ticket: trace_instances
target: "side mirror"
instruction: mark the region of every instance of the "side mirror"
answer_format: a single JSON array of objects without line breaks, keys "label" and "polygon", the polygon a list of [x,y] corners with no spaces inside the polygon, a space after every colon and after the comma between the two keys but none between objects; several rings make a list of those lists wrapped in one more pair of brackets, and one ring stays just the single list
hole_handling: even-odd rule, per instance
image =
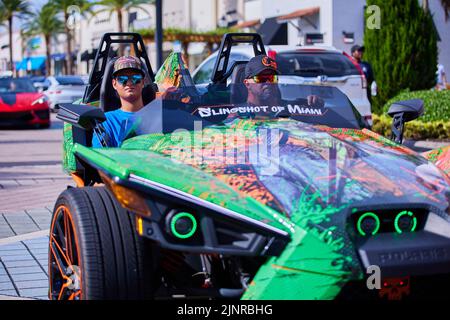
[{"label": "side mirror", "polygon": [[95,107],[86,105],[76,104],[57,104],[58,110],[57,118],[63,121],[85,130],[93,130],[97,124],[102,122],[106,120],[104,113],[99,107]]},{"label": "side mirror", "polygon": [[423,115],[424,111],[424,104],[423,100],[419,99],[415,99],[413,100],[408,100],[396,102],[392,104],[388,111],[388,115],[393,118],[391,139],[395,142],[400,144],[403,142],[403,138],[405,123],[416,119]]}]

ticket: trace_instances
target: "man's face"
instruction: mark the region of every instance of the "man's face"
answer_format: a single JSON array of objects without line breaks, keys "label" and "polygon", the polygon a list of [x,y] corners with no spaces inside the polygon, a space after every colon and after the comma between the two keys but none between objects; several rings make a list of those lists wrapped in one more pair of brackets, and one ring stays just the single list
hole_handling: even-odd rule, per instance
[{"label": "man's face", "polygon": [[363,56],[363,51],[361,50],[357,50],[353,52],[353,57],[357,60],[362,60]]},{"label": "man's face", "polygon": [[[124,99],[124,100],[132,102],[137,100],[141,98],[142,94],[142,90],[144,85],[144,80],[142,76],[138,71],[132,70],[124,70],[118,72],[115,76],[112,81],[112,85],[117,92],[120,98]],[[134,77],[136,83],[133,83],[133,75]],[[139,76],[141,77],[140,81],[137,81]],[[126,83],[123,81],[126,79]]]},{"label": "man's face", "polygon": [[269,70],[264,70],[255,77],[250,78],[243,81],[246,86],[248,91],[255,96],[259,96],[260,98],[265,100],[270,98],[274,95],[277,88],[277,75],[273,71]]}]

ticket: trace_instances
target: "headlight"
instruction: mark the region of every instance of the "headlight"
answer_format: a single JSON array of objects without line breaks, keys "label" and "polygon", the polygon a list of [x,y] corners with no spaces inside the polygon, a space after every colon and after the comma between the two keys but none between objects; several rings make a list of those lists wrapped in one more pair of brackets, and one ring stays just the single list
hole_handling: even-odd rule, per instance
[{"label": "headlight", "polygon": [[47,101],[48,101],[48,98],[46,96],[42,96],[40,97],[31,103],[32,107],[33,106],[37,104],[42,104]]}]

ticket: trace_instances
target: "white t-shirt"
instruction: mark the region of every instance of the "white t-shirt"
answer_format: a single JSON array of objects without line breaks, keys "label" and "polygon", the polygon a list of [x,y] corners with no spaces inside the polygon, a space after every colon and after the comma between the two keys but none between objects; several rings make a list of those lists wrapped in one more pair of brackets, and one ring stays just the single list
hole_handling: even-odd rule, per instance
[{"label": "white t-shirt", "polygon": [[441,85],[445,84],[444,83],[444,80],[445,70],[443,65],[441,64],[438,65],[437,76],[437,83]]}]

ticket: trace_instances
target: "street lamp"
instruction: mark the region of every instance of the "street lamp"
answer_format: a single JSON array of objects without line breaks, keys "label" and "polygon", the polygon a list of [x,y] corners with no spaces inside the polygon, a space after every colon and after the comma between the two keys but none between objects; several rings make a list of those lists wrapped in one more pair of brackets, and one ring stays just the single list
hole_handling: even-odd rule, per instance
[{"label": "street lamp", "polygon": [[162,0],[157,0],[155,1],[156,9],[156,30],[155,34],[156,52],[157,68],[159,69],[163,62],[162,59],[163,59],[162,54],[163,35],[162,20]]}]

